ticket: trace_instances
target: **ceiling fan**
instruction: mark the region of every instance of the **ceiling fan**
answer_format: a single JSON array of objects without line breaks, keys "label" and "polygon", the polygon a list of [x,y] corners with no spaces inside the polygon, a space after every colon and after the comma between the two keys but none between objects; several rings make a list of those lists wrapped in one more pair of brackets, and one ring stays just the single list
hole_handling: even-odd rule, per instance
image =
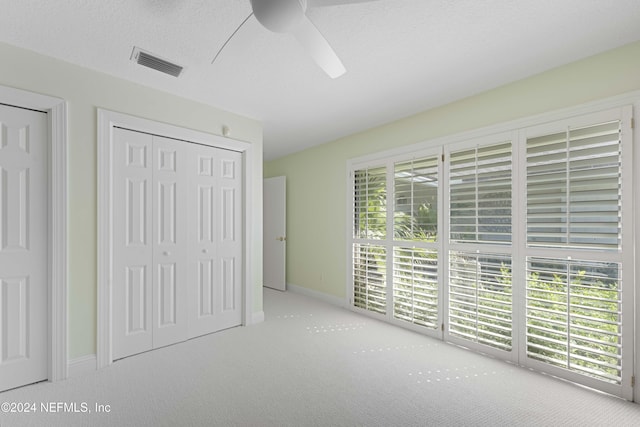
[{"label": "ceiling fan", "polygon": [[251,0],[252,12],[231,35],[222,46],[213,59],[212,64],[216,61],[221,52],[233,37],[253,15],[261,25],[272,32],[287,33],[295,37],[302,46],[321,68],[332,78],[336,78],[345,73],[346,69],[332,47],[308,17],[306,13],[308,7],[319,7],[353,3],[363,3],[377,0]]}]

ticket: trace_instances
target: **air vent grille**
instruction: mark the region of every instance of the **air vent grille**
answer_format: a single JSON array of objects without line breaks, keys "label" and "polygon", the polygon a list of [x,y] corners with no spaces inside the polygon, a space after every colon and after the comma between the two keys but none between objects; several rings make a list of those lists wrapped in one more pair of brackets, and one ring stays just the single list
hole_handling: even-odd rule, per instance
[{"label": "air vent grille", "polygon": [[178,78],[183,71],[184,67],[165,60],[147,52],[143,51],[135,47],[131,58],[138,64],[161,72]]}]

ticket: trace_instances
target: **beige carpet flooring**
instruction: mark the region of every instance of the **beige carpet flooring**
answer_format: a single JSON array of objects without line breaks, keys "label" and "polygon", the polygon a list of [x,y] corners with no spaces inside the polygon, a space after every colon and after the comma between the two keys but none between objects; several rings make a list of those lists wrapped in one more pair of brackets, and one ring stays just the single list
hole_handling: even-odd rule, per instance
[{"label": "beige carpet flooring", "polygon": [[[254,326],[235,328],[117,361],[110,367],[88,375],[55,383],[41,383],[1,393],[0,402],[36,403],[37,413],[0,413],[0,427],[19,426],[582,426],[640,426],[640,405],[628,402],[499,361],[296,294],[265,290],[265,322]],[[40,404],[75,404],[80,412],[85,404],[88,412],[43,413]],[[109,412],[96,413],[96,404],[110,408]]]}]

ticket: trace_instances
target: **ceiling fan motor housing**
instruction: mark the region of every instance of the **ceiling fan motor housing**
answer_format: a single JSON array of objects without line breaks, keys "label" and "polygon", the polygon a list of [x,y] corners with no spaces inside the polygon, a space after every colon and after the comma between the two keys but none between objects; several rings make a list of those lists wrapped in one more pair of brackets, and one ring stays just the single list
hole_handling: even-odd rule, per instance
[{"label": "ceiling fan motor housing", "polygon": [[252,9],[256,18],[263,26],[271,31],[281,33],[285,33],[289,32],[302,22],[306,12],[307,6],[307,0],[251,0]]}]

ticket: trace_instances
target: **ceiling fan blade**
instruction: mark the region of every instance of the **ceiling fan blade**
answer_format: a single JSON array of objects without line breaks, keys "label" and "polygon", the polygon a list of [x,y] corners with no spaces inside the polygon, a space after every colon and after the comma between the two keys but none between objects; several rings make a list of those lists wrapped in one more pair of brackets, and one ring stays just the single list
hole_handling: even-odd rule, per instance
[{"label": "ceiling fan blade", "polygon": [[229,37],[224,43],[218,51],[214,57],[211,63],[213,64],[227,45],[230,41],[235,35],[243,26],[254,14],[253,15],[253,11],[248,17],[244,19],[244,20]]},{"label": "ceiling fan blade", "polygon": [[317,7],[334,6],[347,4],[362,3],[377,1],[379,0],[308,0],[308,7]]},{"label": "ceiling fan blade", "polygon": [[303,47],[323,70],[332,78],[337,78],[347,71],[335,52],[328,42],[312,22],[305,16],[300,24],[293,29],[291,33],[302,45]]}]

